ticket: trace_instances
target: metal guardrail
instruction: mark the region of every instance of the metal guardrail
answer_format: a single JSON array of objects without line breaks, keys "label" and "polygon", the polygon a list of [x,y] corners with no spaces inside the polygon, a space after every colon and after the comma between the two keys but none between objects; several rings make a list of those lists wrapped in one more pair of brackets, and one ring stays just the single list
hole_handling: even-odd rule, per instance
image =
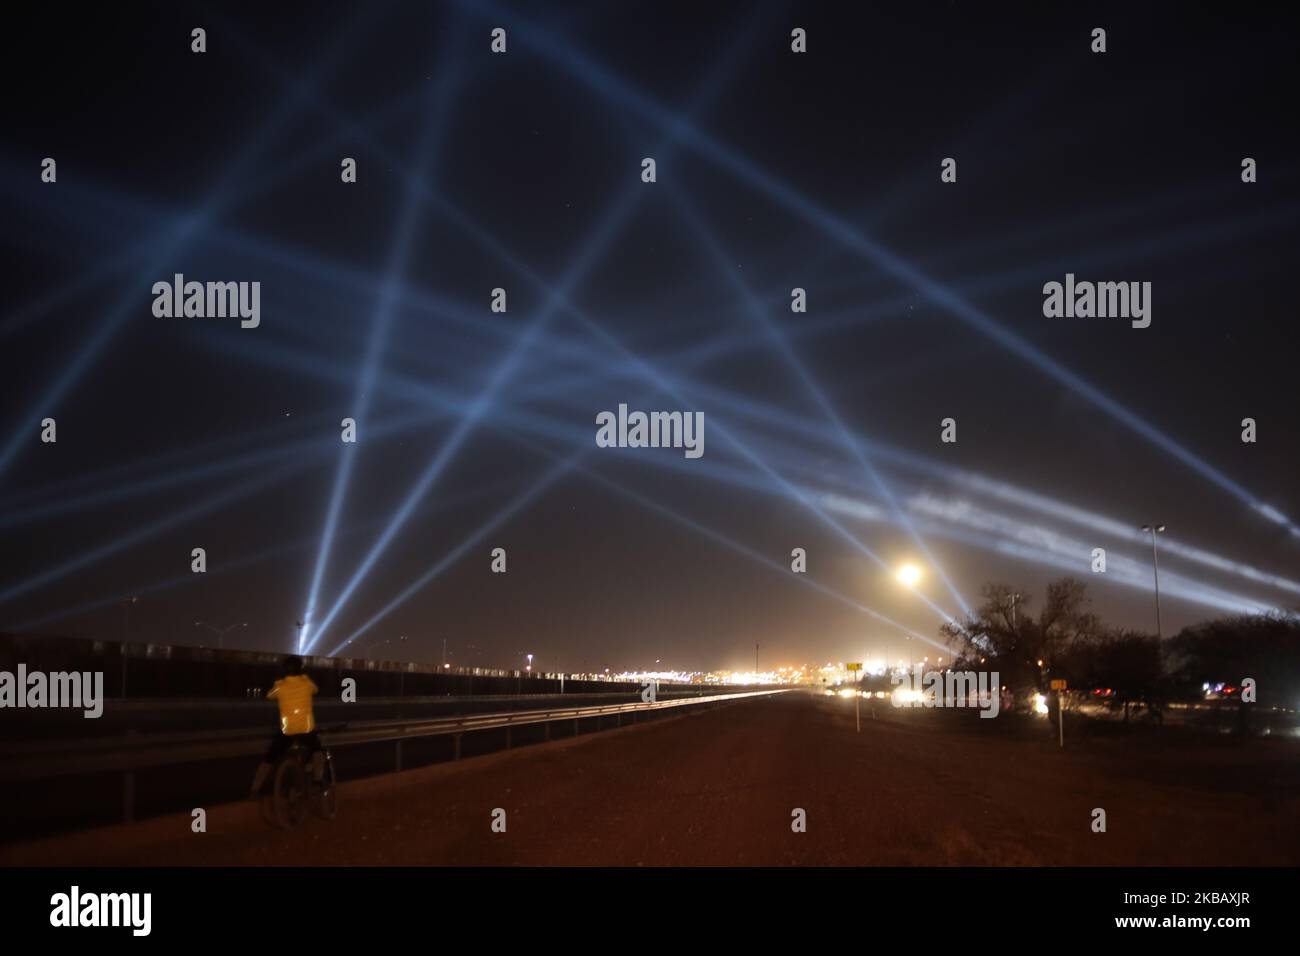
[{"label": "metal guardrail", "polygon": [[[268,733],[239,729],[201,733],[131,735],[108,739],[84,739],[76,741],[7,743],[0,748],[0,781],[16,781],[95,773],[122,772],[128,774],[127,791],[134,791],[130,777],[135,771],[157,767],[257,755],[266,751]],[[464,715],[416,720],[372,721],[334,733],[322,732],[323,742],[335,747],[394,741],[397,748],[396,769],[401,771],[401,744],[404,740],[451,735],[456,737],[455,758],[460,756],[460,734],[505,727],[507,734],[512,727],[605,717],[624,714],[733,701],[790,692],[786,690],[767,690],[657,701]]]}]

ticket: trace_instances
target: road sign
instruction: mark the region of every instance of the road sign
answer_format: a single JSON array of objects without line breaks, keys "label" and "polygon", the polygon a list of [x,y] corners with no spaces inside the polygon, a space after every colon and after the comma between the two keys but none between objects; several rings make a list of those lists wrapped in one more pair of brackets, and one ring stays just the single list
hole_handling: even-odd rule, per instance
[{"label": "road sign", "polygon": [[860,671],[863,669],[863,664],[860,662],[846,664],[846,669],[851,672]]},{"label": "road sign", "polygon": [[1050,689],[1055,690],[1063,690],[1067,689],[1067,681],[1064,679],[1053,679],[1050,683]]}]

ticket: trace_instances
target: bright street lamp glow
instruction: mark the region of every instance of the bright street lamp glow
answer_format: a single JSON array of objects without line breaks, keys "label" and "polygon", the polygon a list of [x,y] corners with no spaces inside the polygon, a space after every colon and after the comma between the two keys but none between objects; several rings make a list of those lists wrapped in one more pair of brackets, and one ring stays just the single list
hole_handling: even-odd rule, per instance
[{"label": "bright street lamp glow", "polygon": [[921,570],[917,565],[908,563],[902,566],[897,573],[897,580],[905,586],[909,587],[913,587],[920,581],[922,574]]}]

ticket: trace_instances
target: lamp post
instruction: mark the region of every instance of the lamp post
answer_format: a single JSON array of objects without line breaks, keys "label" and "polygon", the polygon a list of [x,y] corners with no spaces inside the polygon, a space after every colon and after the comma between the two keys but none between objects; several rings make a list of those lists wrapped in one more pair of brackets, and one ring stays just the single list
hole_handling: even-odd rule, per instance
[{"label": "lamp post", "polygon": [[127,643],[129,639],[129,628],[130,610],[139,600],[138,596],[133,595],[121,600],[124,613],[123,638],[121,648],[122,662],[120,692],[121,699],[125,699],[127,687]]},{"label": "lamp post", "polygon": [[200,627],[205,627],[218,635],[219,645],[219,649],[224,649],[224,635],[237,628],[248,626],[247,622],[242,622],[231,625],[223,629],[218,628],[210,623],[203,621],[195,621],[193,626]]},{"label": "lamp post", "polygon": [[1162,639],[1162,630],[1158,578],[1158,563],[1157,534],[1165,531],[1166,526],[1162,524],[1157,525],[1145,524],[1141,527],[1142,531],[1150,533],[1152,542],[1153,560],[1153,573],[1157,631],[1158,639]]},{"label": "lamp post", "polygon": [[126,598],[121,601],[124,612],[123,643],[129,641],[129,622],[131,609],[139,600],[138,596],[133,595]]}]

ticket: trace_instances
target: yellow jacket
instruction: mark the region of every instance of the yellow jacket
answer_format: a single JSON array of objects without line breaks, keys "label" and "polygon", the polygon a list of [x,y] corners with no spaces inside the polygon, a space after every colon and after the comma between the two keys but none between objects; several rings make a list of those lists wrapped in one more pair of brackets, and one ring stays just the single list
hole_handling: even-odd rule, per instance
[{"label": "yellow jacket", "polygon": [[310,678],[305,675],[291,675],[276,681],[267,695],[267,699],[277,700],[279,706],[281,730],[284,735],[308,734],[315,730],[312,702],[312,697],[318,692],[318,688]]}]

